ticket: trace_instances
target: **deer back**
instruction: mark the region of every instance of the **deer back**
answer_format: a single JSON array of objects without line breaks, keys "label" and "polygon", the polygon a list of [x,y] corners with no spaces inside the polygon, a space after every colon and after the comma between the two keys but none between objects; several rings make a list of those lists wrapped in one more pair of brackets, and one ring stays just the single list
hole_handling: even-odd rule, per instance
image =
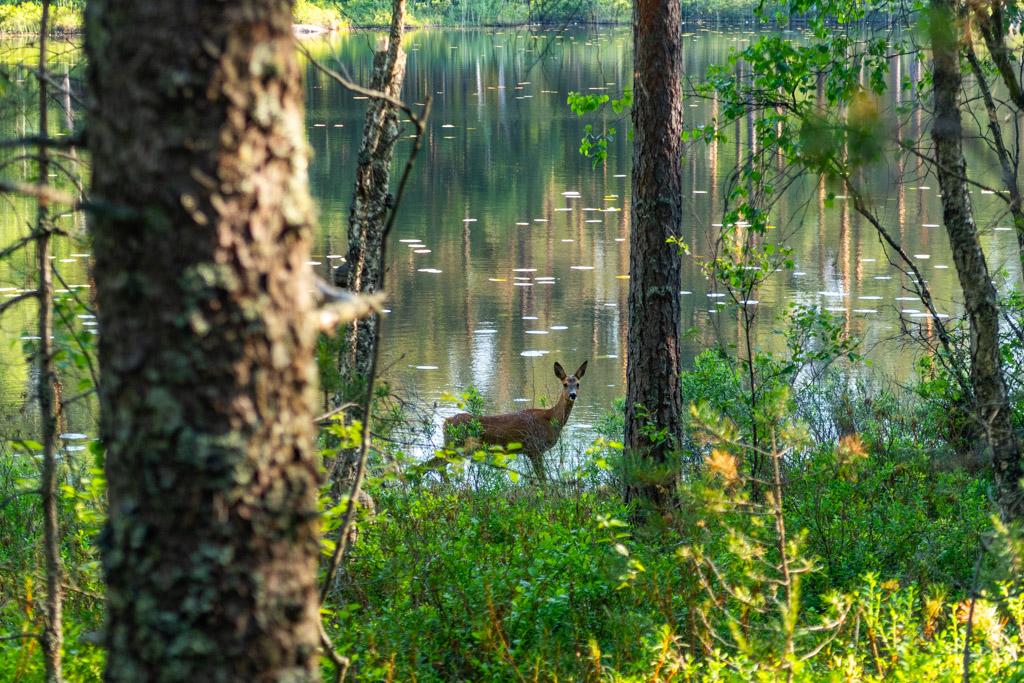
[{"label": "deer back", "polygon": [[562,426],[554,417],[554,411],[550,409],[529,409],[512,413],[499,415],[474,417],[463,412],[445,420],[446,432],[452,427],[468,425],[475,419],[479,421],[481,428],[480,441],[487,445],[507,446],[512,443],[519,443],[525,452],[539,454],[551,448],[558,439]]}]

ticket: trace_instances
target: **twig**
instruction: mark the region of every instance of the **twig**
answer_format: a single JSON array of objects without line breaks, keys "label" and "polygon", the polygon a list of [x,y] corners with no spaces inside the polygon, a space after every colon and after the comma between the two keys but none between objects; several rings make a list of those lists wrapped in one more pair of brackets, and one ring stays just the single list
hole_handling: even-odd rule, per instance
[{"label": "twig", "polygon": [[35,639],[41,642],[43,637],[42,634],[32,633],[23,633],[19,634],[16,634],[4,636],[0,636],[0,641],[6,641],[22,639]]},{"label": "twig", "polygon": [[[379,354],[381,326],[379,322],[380,313],[374,313],[378,318],[374,327],[374,341],[370,367],[367,376],[367,390],[363,406],[364,424],[360,453],[343,523],[339,531],[339,538],[321,590],[321,604],[326,599],[347,549],[349,532],[355,520],[357,498],[365,475],[371,436],[370,424],[373,399],[373,388],[376,376]],[[431,99],[427,97],[420,116],[415,116],[407,106],[402,103],[402,109],[408,112],[418,132],[414,145],[406,164],[389,220],[385,225],[381,239],[381,261],[384,262],[388,235],[393,225],[402,196],[416,158],[422,147],[422,132],[431,107]],[[382,272],[380,285],[383,290],[384,271]],[[377,93],[381,98],[392,101],[382,93]],[[330,70],[318,65],[320,69],[330,74]]]},{"label": "twig", "polygon": [[352,402],[348,402],[319,416],[314,419],[314,423],[322,425],[329,423],[330,419],[336,415],[358,405]]},{"label": "twig", "polygon": [[35,197],[43,202],[50,203],[64,204],[73,206],[77,206],[77,201],[73,196],[66,192],[47,185],[40,185],[7,180],[0,180],[0,192],[13,192]]},{"label": "twig", "polygon": [[970,643],[972,635],[975,603],[977,596],[977,586],[981,567],[983,559],[986,553],[986,549],[983,544],[981,551],[979,551],[978,558],[975,566],[972,583],[971,598],[968,615],[963,657],[963,668],[962,679],[963,683],[970,683]]},{"label": "twig", "polygon": [[9,308],[25,300],[30,299],[38,298],[38,292],[35,290],[20,294],[0,304],[0,316]]},{"label": "twig", "polygon": [[335,665],[335,674],[334,683],[341,683],[345,677],[350,664],[350,660],[338,652],[326,631],[324,626],[322,620],[318,620],[321,644],[325,650],[329,658]]},{"label": "twig", "polygon": [[30,495],[38,495],[42,493],[42,491],[38,489],[31,489],[33,490],[28,490],[17,492],[8,496],[1,501],[0,502],[0,510],[2,510],[9,504],[18,498]]}]

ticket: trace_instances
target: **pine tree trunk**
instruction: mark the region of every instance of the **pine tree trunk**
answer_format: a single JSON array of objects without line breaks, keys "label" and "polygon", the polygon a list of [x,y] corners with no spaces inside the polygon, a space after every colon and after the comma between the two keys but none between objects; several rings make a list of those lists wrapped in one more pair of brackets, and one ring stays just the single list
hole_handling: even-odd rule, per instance
[{"label": "pine tree trunk", "polygon": [[953,0],[935,0],[931,3],[930,28],[934,59],[934,84],[935,108],[932,136],[935,145],[936,169],[942,196],[943,216],[970,323],[971,378],[978,418],[987,434],[995,469],[996,502],[1004,522],[1024,519],[1024,502],[1020,482],[1023,475],[1020,446],[1013,429],[1011,410],[1002,369],[999,342],[999,312],[995,289],[992,283],[974,221],[966,181],[966,165],[962,150],[962,125],[958,99],[962,84],[959,29]]},{"label": "pine tree trunk", "polygon": [[[682,82],[681,7],[671,0],[636,0],[633,9],[634,53],[634,101],[632,115],[634,138],[630,240],[630,268],[625,447],[632,457],[654,464],[664,462],[682,433],[680,309],[681,258],[674,246],[665,243],[668,237],[680,235],[682,208],[681,188],[682,174]],[[646,476],[627,485],[626,500],[641,498],[661,508],[672,499],[672,479]],[[665,429],[668,438],[653,443],[649,435],[648,426],[654,431]]]},{"label": "pine tree trunk", "polygon": [[93,159],[92,201],[96,283],[100,325],[101,433],[106,449],[109,519],[101,541],[107,588],[106,681],[317,681],[318,609],[316,578],[318,466],[312,421],[315,404],[314,328],[308,260],[312,214],[307,182],[301,83],[291,29],[291,4],[272,0],[205,1],[201,0],[94,0],[86,10],[86,45],[94,110],[88,127]]}]

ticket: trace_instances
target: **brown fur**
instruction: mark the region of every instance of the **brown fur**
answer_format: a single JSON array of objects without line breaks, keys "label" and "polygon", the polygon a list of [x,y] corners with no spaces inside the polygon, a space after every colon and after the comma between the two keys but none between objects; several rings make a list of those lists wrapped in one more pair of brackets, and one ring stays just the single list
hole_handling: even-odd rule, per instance
[{"label": "brown fur", "polygon": [[546,409],[529,409],[507,414],[475,417],[466,413],[461,413],[447,419],[444,424],[446,438],[452,428],[469,425],[475,418],[481,425],[480,442],[485,445],[506,447],[513,443],[521,444],[521,450],[529,459],[535,475],[542,480],[546,478],[542,455],[555,444],[571,413],[574,403],[569,394],[578,392],[580,378],[584,375],[587,364],[585,360],[574,375],[567,376],[559,362],[554,364],[555,375],[563,382],[563,388],[555,405]]}]

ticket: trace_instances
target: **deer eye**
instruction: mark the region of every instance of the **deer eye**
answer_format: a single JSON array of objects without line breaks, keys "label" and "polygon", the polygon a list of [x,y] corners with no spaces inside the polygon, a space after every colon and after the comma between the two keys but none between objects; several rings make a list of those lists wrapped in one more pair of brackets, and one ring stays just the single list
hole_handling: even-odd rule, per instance
[{"label": "deer eye", "polygon": [[563,383],[564,388],[565,387],[568,387],[568,384],[567,383]]}]

